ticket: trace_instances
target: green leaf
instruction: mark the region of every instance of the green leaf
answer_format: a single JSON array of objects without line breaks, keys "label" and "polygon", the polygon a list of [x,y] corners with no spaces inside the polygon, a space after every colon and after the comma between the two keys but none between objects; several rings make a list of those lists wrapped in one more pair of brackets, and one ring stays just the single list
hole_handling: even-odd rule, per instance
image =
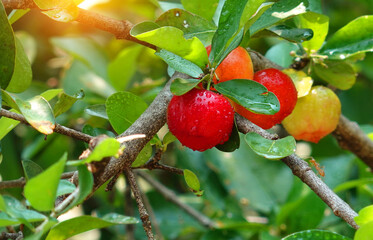
[{"label": "green leaf", "polygon": [[8,17],[9,23],[12,24],[14,23],[22,17],[31,10],[29,9],[14,9],[9,13]]},{"label": "green leaf", "polygon": [[167,145],[177,140],[177,139],[171,132],[167,132],[167,133],[163,138],[162,143],[165,145]]},{"label": "green leaf", "polygon": [[22,114],[26,119],[29,124],[34,128],[45,135],[52,134],[55,127],[55,120],[53,112],[47,100],[40,96],[36,96],[28,101],[24,101],[19,98],[16,98],[15,101],[20,110]]},{"label": "green leaf", "polygon": [[228,81],[224,82],[214,85],[217,90],[218,91],[227,97],[253,112],[263,114],[274,114],[279,111],[280,105],[277,98],[273,93],[268,91],[264,86],[257,82],[251,80],[245,79],[235,79]]},{"label": "green leaf", "polygon": [[74,0],[34,0],[35,3],[38,7],[39,8],[43,10],[47,10],[51,9],[62,8],[66,6],[67,5],[71,5],[71,4],[75,5],[75,4]]},{"label": "green leaf", "polygon": [[137,118],[147,109],[147,104],[139,97],[131,93],[127,92],[119,92],[110,96],[106,101],[106,111],[110,122],[115,131],[119,134],[122,133],[137,120]]},{"label": "green leaf", "polygon": [[191,79],[175,78],[172,82],[170,87],[170,91],[175,95],[179,96],[184,94],[188,92],[197,86],[202,80],[203,79]]},{"label": "green leaf", "polygon": [[249,30],[251,36],[263,29],[270,27],[281,21],[306,12],[308,7],[308,1],[304,0],[281,0],[271,5],[273,6],[266,11],[258,18],[256,22],[253,23]]},{"label": "green leaf", "polygon": [[282,240],[300,240],[298,239],[307,240],[351,240],[350,238],[343,236],[333,232],[324,230],[319,230],[315,229],[313,230],[308,230],[291,234],[286,237],[282,238]]},{"label": "green leaf", "polygon": [[266,52],[265,57],[279,65],[285,68],[288,68],[293,62],[294,57],[291,56],[289,52],[298,50],[298,46],[296,44],[285,41],[283,41],[279,43],[275,45],[274,45]]},{"label": "green leaf", "polygon": [[67,152],[60,158],[60,160],[51,166],[43,172],[35,177],[31,178],[26,184],[24,188],[24,194],[27,199],[34,208],[40,211],[51,211],[54,207],[58,185],[62,173],[67,159]]},{"label": "green leaf", "polygon": [[77,167],[78,171],[78,176],[79,180],[78,189],[78,193],[74,200],[70,203],[70,205],[65,208],[61,213],[61,214],[66,212],[75,206],[76,206],[82,203],[85,199],[91,192],[93,187],[93,178],[92,174],[87,168],[85,165],[80,165]]},{"label": "green leaf", "polygon": [[15,41],[12,29],[8,21],[6,13],[2,1],[0,4],[0,53],[1,51],[0,58],[0,88],[5,89],[8,85],[11,80],[14,71],[16,55],[16,48]]},{"label": "green leaf", "polygon": [[152,155],[152,147],[150,143],[147,143],[143,149],[141,150],[136,159],[132,164],[131,166],[134,167],[138,167],[143,165],[147,162],[148,162]]},{"label": "green leaf", "polygon": [[354,188],[362,187],[368,184],[372,184],[373,182],[373,178],[361,178],[361,179],[346,181],[340,184],[332,190],[335,192],[339,192],[347,190]]},{"label": "green leaf", "polygon": [[371,221],[361,226],[356,232],[354,238],[354,240],[370,240],[373,234],[373,221]]},{"label": "green leaf", "polygon": [[215,12],[218,5],[219,0],[207,0],[203,1],[197,0],[181,0],[181,2],[186,10],[197,14],[208,20],[212,20],[212,16],[213,17]]},{"label": "green leaf", "polygon": [[23,204],[16,199],[10,196],[3,196],[3,198],[6,204],[6,209],[5,213],[9,215],[12,219],[17,219],[19,223],[21,223],[25,224],[28,228],[33,229],[33,226],[29,223],[34,222],[44,221],[47,217],[35,211],[27,209]]},{"label": "green leaf", "polygon": [[35,38],[27,32],[23,31],[18,31],[14,34],[17,38],[22,44],[24,51],[28,58],[31,64],[33,63],[37,54],[38,49],[37,48],[37,44]]},{"label": "green leaf", "polygon": [[242,39],[243,33],[243,28],[240,28],[240,22],[243,11],[245,6],[246,6],[247,0],[226,0],[223,6],[219,20],[218,28],[216,32],[213,37],[209,59],[211,63],[211,68],[217,68],[218,66],[229,53],[239,45]]},{"label": "green leaf", "polygon": [[160,49],[154,54],[160,57],[171,67],[175,70],[179,72],[184,73],[194,78],[199,78],[202,73],[203,75],[203,72],[200,67],[193,63],[173,53],[163,49]]},{"label": "green leaf", "polygon": [[6,89],[8,91],[17,93],[25,91],[31,84],[32,80],[32,73],[31,64],[26,54],[22,45],[22,44],[18,38],[15,38],[16,48],[16,56],[15,61],[14,70],[11,81],[10,80],[9,84]]},{"label": "green leaf", "polygon": [[266,29],[259,32],[253,36],[251,37],[279,37],[287,40],[291,42],[300,43],[304,41],[306,41],[312,38],[313,36],[313,32],[311,29],[305,28],[298,28],[290,27],[286,25],[279,25]]},{"label": "green leaf", "polygon": [[[182,9],[171,9],[159,16],[155,23],[161,26],[172,26],[178,28],[184,32],[184,38],[189,39],[193,37],[198,37],[205,46],[210,44],[213,36],[217,28],[211,21],[206,20],[206,19]],[[213,8],[208,8],[204,7],[203,9],[211,9]]]},{"label": "green leaf", "polygon": [[131,30],[131,35],[142,41],[144,41],[171,52],[191,62],[195,63],[198,67],[204,68],[208,62],[207,52],[204,46],[201,41],[197,37],[193,37],[189,39],[185,39],[183,35],[183,31],[177,28],[169,26],[161,27],[155,23],[149,22],[144,22],[134,26]]},{"label": "green leaf", "polygon": [[5,212],[6,210],[6,204],[4,198],[3,199],[2,195],[0,195],[0,211],[1,211]]},{"label": "green leaf", "polygon": [[60,180],[58,186],[56,196],[59,196],[71,193],[76,189],[76,186],[71,182],[65,179],[61,179],[63,180]]},{"label": "green leaf", "polygon": [[[103,79],[107,79],[107,71],[108,59],[103,49],[96,43],[92,40],[86,38],[80,37],[56,37],[51,39],[52,44],[62,49],[85,64],[87,66],[94,72]],[[78,80],[82,81],[81,79]]]},{"label": "green leaf", "polygon": [[46,239],[42,237],[52,228],[52,227],[58,223],[58,220],[54,218],[49,217],[49,218],[40,225],[38,227],[35,232],[31,235],[30,235],[23,239],[25,240],[37,240]]},{"label": "green leaf", "polygon": [[114,213],[110,213],[101,218],[94,217],[90,216],[81,216],[64,221],[59,223],[53,227],[47,236],[46,240],[62,240],[67,239],[71,237],[80,233],[95,229],[103,228],[119,224],[135,224],[139,222],[136,218],[130,217],[125,216]]},{"label": "green leaf", "polygon": [[85,109],[85,113],[86,113],[92,116],[99,117],[105,119],[109,119],[106,112],[106,108],[105,104],[98,104],[96,105],[92,105],[88,107]]},{"label": "green leaf", "polygon": [[22,160],[22,166],[24,171],[25,177],[27,181],[34,177],[43,172],[43,168],[41,167],[36,163],[30,160],[25,159],[27,160]]},{"label": "green leaf", "polygon": [[340,61],[334,60],[327,60],[320,64],[314,64],[313,69],[317,75],[319,77],[333,86],[342,90],[346,90],[351,88],[355,84],[356,78],[356,74],[352,66],[348,63],[344,61],[338,60]]},{"label": "green leaf", "polygon": [[73,5],[66,5],[65,7],[42,11],[42,13],[46,15],[52,19],[56,21],[63,22],[70,22],[75,20],[79,14],[79,9],[76,5],[72,4]]},{"label": "green leaf", "polygon": [[294,153],[296,148],[296,143],[293,137],[291,136],[276,140],[272,140],[266,139],[261,136],[257,133],[253,132],[250,132],[245,135],[245,141],[251,148],[254,152],[261,156],[271,160],[278,160],[288,156]]},{"label": "green leaf", "polygon": [[365,207],[359,211],[359,214],[354,219],[357,225],[358,224],[360,227],[368,223],[373,221],[373,205],[372,205]]},{"label": "green leaf", "polygon": [[214,146],[221,151],[226,152],[232,152],[239,148],[240,144],[240,138],[238,130],[235,121],[235,123],[233,126],[232,132],[229,139],[225,143]]},{"label": "green leaf", "polygon": [[129,82],[135,73],[136,71],[137,59],[144,47],[140,45],[135,45],[126,48],[121,51],[112,62],[109,63],[108,68],[108,73],[109,79],[112,85],[117,91],[121,91],[125,90]]},{"label": "green leaf", "polygon": [[72,96],[69,95],[65,93],[64,92],[60,93],[59,98],[58,100],[54,106],[53,110],[54,112],[54,116],[56,117],[70,109],[75,102],[84,98],[84,92],[85,91],[81,90],[80,91]]},{"label": "green leaf", "polygon": [[183,172],[184,177],[185,181],[187,184],[191,189],[197,196],[201,196],[203,193],[204,192],[200,190],[200,183],[197,176],[191,171],[187,169],[186,168]]},{"label": "green leaf", "polygon": [[322,44],[323,44],[328,32],[329,26],[329,17],[325,15],[313,12],[307,12],[296,17],[295,20],[296,23],[299,28],[307,28],[312,29],[313,33],[313,38],[309,40],[302,43],[303,46],[309,54],[313,51],[316,51],[321,48]]},{"label": "green leaf", "polygon": [[73,166],[81,165],[95,161],[100,161],[107,157],[113,157],[111,156],[117,157],[120,149],[120,143],[114,138],[106,138],[97,144],[96,146],[87,158],[77,161],[70,161],[69,160],[68,165]]},{"label": "green leaf", "polygon": [[367,16],[362,16],[353,20],[343,27],[336,32],[326,43],[320,50],[320,53],[323,54],[328,55],[330,59],[344,59],[352,55],[357,54],[362,52],[373,51],[373,15],[369,15]]},{"label": "green leaf", "polygon": [[40,96],[42,96],[44,98],[48,101],[49,101],[55,97],[62,92],[63,92],[63,89],[50,89],[40,94]]},{"label": "green leaf", "polygon": [[10,217],[5,213],[4,212],[0,212],[0,227],[12,226],[13,225],[21,224],[22,222],[14,218]]},{"label": "green leaf", "polygon": [[[247,30],[249,26],[245,24],[249,24],[249,20],[252,21],[250,20],[254,18],[258,15],[260,15],[263,13],[260,13],[261,9],[265,8],[266,5],[268,5],[268,3],[263,3],[266,1],[264,0],[248,0],[244,9],[241,17],[240,22],[239,28],[242,28],[240,27],[245,26],[245,30]],[[274,3],[270,3],[271,6]]]}]

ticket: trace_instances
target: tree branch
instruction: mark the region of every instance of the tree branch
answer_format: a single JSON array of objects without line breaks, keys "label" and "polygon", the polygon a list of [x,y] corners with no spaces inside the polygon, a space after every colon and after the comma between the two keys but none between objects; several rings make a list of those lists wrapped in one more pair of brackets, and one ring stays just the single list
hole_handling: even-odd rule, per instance
[{"label": "tree branch", "polygon": [[143,226],[144,229],[149,240],[154,240],[154,236],[152,232],[152,228],[148,213],[145,207],[142,199],[142,195],[138,187],[135,176],[132,169],[129,167],[124,169],[124,174],[125,174],[129,184],[132,192],[135,198],[138,208],[141,220],[142,220]]},{"label": "tree branch", "polygon": [[202,225],[208,228],[212,229],[216,227],[216,223],[215,223],[210,219],[193,208],[179,200],[179,199],[176,194],[146,173],[138,170],[137,174],[146,181],[152,186],[168,200],[173,203],[179,207],[188,214],[194,218]]},{"label": "tree branch", "polygon": [[[55,127],[53,131],[57,133],[71,137],[88,143],[92,138],[92,136],[83,133],[73,129],[71,129],[56,123]],[[19,121],[24,124],[29,125],[30,125],[24,117],[20,114],[9,111],[2,108],[1,107],[0,114],[0,118],[1,116]]]}]

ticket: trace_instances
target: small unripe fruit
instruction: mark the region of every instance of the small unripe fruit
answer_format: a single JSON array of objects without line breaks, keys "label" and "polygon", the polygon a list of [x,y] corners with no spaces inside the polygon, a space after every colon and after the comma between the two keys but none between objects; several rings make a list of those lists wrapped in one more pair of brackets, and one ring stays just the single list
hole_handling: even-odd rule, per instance
[{"label": "small unripe fruit", "polygon": [[261,114],[254,113],[248,110],[236,103],[232,103],[235,111],[255,124],[259,126],[264,129],[268,129],[279,123],[292,112],[296,104],[297,100],[297,91],[295,86],[291,78],[279,70],[271,68],[256,72],[253,80],[260,83],[266,87],[270,91],[274,93],[278,99],[280,104],[280,110],[273,115],[269,115]]},{"label": "small unripe fruit", "polygon": [[322,138],[334,131],[338,123],[341,112],[341,104],[339,99],[333,91],[326,87],[322,86],[317,86],[312,88],[309,94],[299,99],[294,110],[282,123],[285,128],[295,139],[308,141],[316,143]]},{"label": "small unripe fruit", "polygon": [[170,101],[167,112],[167,121],[170,132],[184,145],[194,150],[200,151],[204,151],[217,145],[225,142],[229,139],[234,123],[234,110],[228,100],[221,95],[204,89],[194,89],[183,95],[179,96],[174,96]]},{"label": "small unripe fruit", "polygon": [[[214,75],[213,82],[216,84],[222,82],[228,81],[234,79],[253,79],[254,74],[252,61],[250,56],[248,52],[244,48],[239,46],[230,52],[227,57],[223,60],[215,71],[215,75],[217,75],[217,79]],[[209,56],[211,51],[211,46],[205,47]]]}]

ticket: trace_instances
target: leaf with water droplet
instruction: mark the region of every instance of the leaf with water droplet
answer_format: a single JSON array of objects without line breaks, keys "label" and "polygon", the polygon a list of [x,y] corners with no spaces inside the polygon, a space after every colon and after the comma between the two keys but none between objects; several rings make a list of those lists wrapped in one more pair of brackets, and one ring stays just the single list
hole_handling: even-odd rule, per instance
[{"label": "leaf with water droplet", "polygon": [[313,32],[311,29],[290,27],[286,25],[279,25],[272,27],[268,28],[256,33],[253,37],[253,38],[266,37],[279,37],[287,40],[291,42],[300,43],[309,40],[313,37]]},{"label": "leaf with water droplet", "polygon": [[184,94],[196,87],[203,79],[189,79],[177,78],[173,80],[170,87],[171,92],[175,95],[179,96]]},{"label": "leaf with water droplet", "polygon": [[247,109],[253,112],[263,114],[274,114],[280,110],[280,104],[277,98],[273,93],[268,91],[266,87],[259,83],[252,80],[244,79],[234,79],[229,81],[222,82],[213,86],[221,93],[235,102],[236,102]]},{"label": "leaf with water droplet", "polygon": [[255,153],[265,158],[272,160],[278,160],[288,156],[294,153],[296,148],[296,143],[295,139],[291,136],[276,140],[272,140],[266,139],[257,133],[253,132],[250,132],[245,135],[245,141],[251,148]]}]

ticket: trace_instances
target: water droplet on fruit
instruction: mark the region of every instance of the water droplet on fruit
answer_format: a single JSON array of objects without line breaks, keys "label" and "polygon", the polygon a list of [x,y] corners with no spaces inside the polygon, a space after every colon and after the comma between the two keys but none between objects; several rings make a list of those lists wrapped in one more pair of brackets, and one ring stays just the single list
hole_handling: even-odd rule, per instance
[{"label": "water droplet on fruit", "polygon": [[193,126],[190,131],[190,133],[195,133],[197,131],[197,127],[195,126]]}]

